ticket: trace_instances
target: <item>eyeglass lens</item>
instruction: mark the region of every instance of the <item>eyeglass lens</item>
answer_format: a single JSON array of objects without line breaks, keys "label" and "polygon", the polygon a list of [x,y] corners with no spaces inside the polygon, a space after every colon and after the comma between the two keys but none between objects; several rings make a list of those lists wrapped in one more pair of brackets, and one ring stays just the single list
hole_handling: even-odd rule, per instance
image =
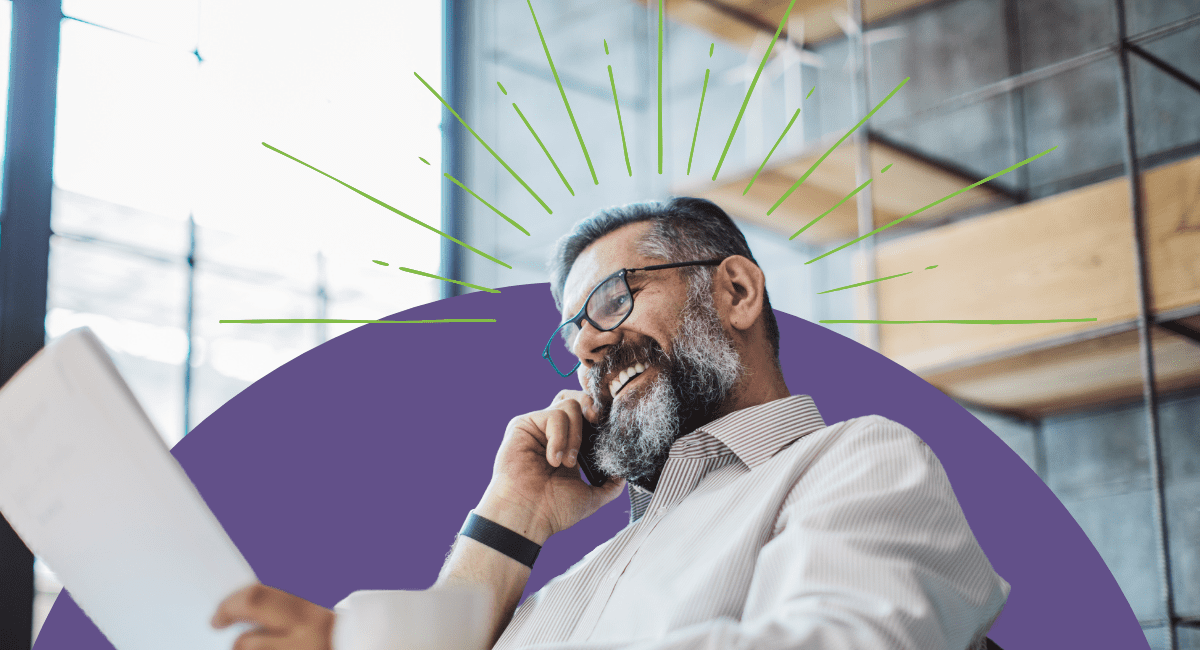
[{"label": "eyeglass lens", "polygon": [[[632,298],[624,278],[620,276],[614,276],[603,282],[590,296],[585,313],[603,332],[615,328],[626,316],[632,307]],[[564,326],[561,331],[565,347],[551,346],[551,357],[556,367],[565,371],[575,365],[578,360],[571,352],[580,329],[578,325],[572,323]]]}]

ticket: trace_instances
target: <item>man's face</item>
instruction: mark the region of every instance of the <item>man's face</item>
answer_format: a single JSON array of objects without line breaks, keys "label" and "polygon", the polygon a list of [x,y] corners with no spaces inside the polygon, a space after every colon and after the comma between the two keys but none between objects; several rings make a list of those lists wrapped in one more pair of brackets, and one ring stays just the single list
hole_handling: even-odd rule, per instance
[{"label": "man's face", "polygon": [[[628,318],[613,331],[599,332],[585,320],[571,350],[581,361],[578,373],[581,386],[592,398],[597,412],[600,435],[596,453],[599,470],[635,481],[655,475],[665,461],[671,444],[680,436],[710,421],[728,398],[742,371],[738,355],[707,295],[689,300],[688,281],[678,269],[668,269],[633,273],[628,278],[635,305]],[[638,268],[665,262],[638,253],[638,243],[652,226],[645,222],[621,228],[596,241],[577,258],[564,285],[564,320],[576,314],[592,289],[603,279],[622,268]]]}]

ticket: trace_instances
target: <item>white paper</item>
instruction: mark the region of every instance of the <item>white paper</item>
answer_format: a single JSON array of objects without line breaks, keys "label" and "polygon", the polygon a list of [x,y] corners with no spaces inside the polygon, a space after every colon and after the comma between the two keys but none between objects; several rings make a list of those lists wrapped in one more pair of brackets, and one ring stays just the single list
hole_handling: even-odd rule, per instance
[{"label": "white paper", "polygon": [[366,590],[356,591],[335,606],[336,619],[333,637],[333,650],[482,650],[487,647],[486,624],[488,615],[485,595],[481,591],[465,587],[441,587],[423,591],[400,591]]},{"label": "white paper", "polygon": [[52,568],[78,604],[118,650],[229,650],[242,628],[218,631],[209,625],[219,603],[231,593],[256,581],[256,576],[164,444],[91,331],[81,327],[53,341],[0,390],[0,510],[24,542]]}]

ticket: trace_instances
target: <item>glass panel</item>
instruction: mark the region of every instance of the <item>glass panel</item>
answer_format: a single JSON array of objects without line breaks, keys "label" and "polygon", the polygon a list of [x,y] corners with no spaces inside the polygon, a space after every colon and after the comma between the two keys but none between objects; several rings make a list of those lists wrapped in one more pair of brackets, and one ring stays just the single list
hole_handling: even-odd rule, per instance
[{"label": "glass panel", "polygon": [[156,214],[185,219],[191,207],[196,126],[195,99],[197,61],[192,55],[77,22],[62,22],[54,169],[55,183],[64,189]]},{"label": "glass panel", "polygon": [[1055,0],[1051,2],[1018,2],[1023,69],[1029,70],[1038,68],[1109,45],[1117,40],[1114,5],[1113,0]]},{"label": "glass panel", "polygon": [[87,21],[114,30],[126,33],[183,51],[192,51],[196,46],[199,25],[200,0],[105,0],[101,2],[94,0],[62,0],[62,11],[65,16]]},{"label": "glass panel", "polygon": [[1193,627],[1178,626],[1177,631],[1179,643],[1178,644],[1179,650],[1200,650],[1200,629]]},{"label": "glass panel", "polygon": [[[934,115],[910,125],[900,122],[881,126],[881,135],[896,144],[947,168],[960,171],[978,180],[998,172],[1019,161],[1013,143],[1012,114],[1012,99],[1008,94],[995,97],[955,110]],[[1021,185],[1021,168],[996,179],[994,183],[1008,189],[1018,189]],[[1040,150],[1027,153],[1034,156]],[[907,92],[907,86],[901,93]]]},{"label": "glass panel", "polygon": [[[1139,56],[1130,54],[1132,84],[1134,92],[1136,135],[1139,158],[1148,158],[1151,164],[1168,162],[1197,155],[1200,145],[1200,92],[1182,83]],[[1200,81],[1200,26],[1150,44],[1147,50]]]},{"label": "glass panel", "polygon": [[82,238],[94,239],[137,249],[147,254],[156,255],[183,261],[188,251],[188,226],[185,220],[161,216],[64,190],[55,185],[52,195],[51,229],[56,233]]},{"label": "glass panel", "polygon": [[186,271],[185,263],[146,258],[100,244],[76,241],[55,235],[51,240],[46,328],[48,338],[54,338],[76,327],[89,326],[107,347],[117,367],[165,441],[172,445],[182,437],[183,365],[188,350],[185,327]]},{"label": "glass panel", "polygon": [[1127,30],[1130,35],[1136,35],[1140,33],[1193,15],[1200,14],[1200,0],[1177,0],[1150,2],[1142,0],[1124,0],[1127,14]]},{"label": "glass panel", "polygon": [[1144,411],[1138,407],[1111,411],[1102,411],[1074,417],[1050,418],[1044,421],[1043,431],[1047,455],[1048,484],[1061,499],[1103,496],[1151,489]]},{"label": "glass panel", "polygon": [[[871,79],[869,99],[872,107],[882,100],[906,77],[912,78],[871,120],[875,124],[918,110],[1008,76],[1003,6],[1001,0],[961,0],[938,7],[934,10],[920,11],[884,27],[866,30],[871,53]],[[830,59],[826,65],[842,66],[843,59]]]},{"label": "glass panel", "polygon": [[[418,261],[415,265],[398,256],[390,267],[383,267],[371,262],[369,258],[338,254],[332,254],[325,259],[328,302],[328,319],[381,319],[418,305],[437,300],[442,282],[398,270],[399,266],[436,274],[437,266],[434,260],[422,262],[420,256],[414,256]],[[330,325],[326,330],[327,337],[332,338],[357,327],[356,325]],[[450,317],[490,318],[486,313],[479,316],[463,315],[445,316]],[[387,325],[400,328],[417,327],[406,325]],[[396,330],[398,334],[412,330]]]},{"label": "glass panel", "polygon": [[293,249],[209,229],[198,229],[194,324],[193,379],[189,418],[193,427],[247,386],[320,342],[314,324],[222,324],[219,320],[317,318],[316,253]]},{"label": "glass panel", "polygon": [[202,225],[308,250],[346,251],[369,265],[371,258],[436,273],[439,236],[263,146],[263,141],[435,227],[440,227],[440,170],[419,161],[440,155],[440,104],[413,75],[414,70],[436,88],[440,85],[439,3],[340,2],[335,10],[295,12],[291,3],[215,0],[204,4],[201,46],[202,112],[196,220]]},{"label": "glass panel", "polygon": [[1143,631],[1151,650],[1168,650],[1167,637],[1165,627],[1159,626],[1153,627],[1144,627]]},{"label": "glass panel", "polygon": [[1057,144],[1056,151],[1028,165],[1028,173],[1033,183],[1031,193],[1037,198],[1122,175],[1123,148],[1121,116],[1118,93],[1118,70],[1115,58],[1109,58],[1058,75],[1026,87],[1023,94],[1027,137],[1027,151],[1037,153]]}]

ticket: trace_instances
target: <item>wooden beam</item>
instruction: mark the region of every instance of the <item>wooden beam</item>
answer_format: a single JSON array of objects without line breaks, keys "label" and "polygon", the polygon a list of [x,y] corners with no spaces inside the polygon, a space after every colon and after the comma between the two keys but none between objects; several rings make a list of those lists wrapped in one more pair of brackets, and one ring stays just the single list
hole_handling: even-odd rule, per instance
[{"label": "wooden beam", "polygon": [[[736,47],[749,51],[759,33],[773,36],[790,0],[664,0],[664,11],[668,17],[709,33]],[[834,14],[845,15],[846,7],[844,0],[796,0],[791,16],[804,19],[804,42],[816,42],[844,35]],[[864,0],[864,15],[868,24],[928,3],[934,0]],[[657,7],[656,0],[638,0],[649,7]],[[785,39],[788,27],[785,23],[780,39]]]},{"label": "wooden beam", "polygon": [[[1094,322],[1015,325],[970,325],[934,324],[881,326],[881,352],[955,397],[1035,417],[1055,409],[1069,409],[1096,402],[1136,397],[1141,391],[1136,330],[1130,325],[1138,314],[1127,183],[1123,177],[881,244],[877,250],[878,278],[913,270],[913,274],[877,284],[881,320],[1097,318]],[[1151,170],[1143,175],[1154,310],[1160,312],[1200,305],[1200,157]],[[1159,389],[1166,391],[1200,384],[1200,346],[1162,328],[1156,328],[1154,342]],[[1044,340],[1073,337],[1080,339],[1042,350]],[[1106,329],[1120,331],[1097,337],[1088,333]]]},{"label": "wooden beam", "polygon": [[[1138,399],[1142,394],[1138,333],[1134,330],[980,365],[923,377],[929,382],[953,397],[991,408],[1013,412],[1024,417],[1037,418],[1107,403]],[[1157,391],[1167,392],[1200,385],[1200,347],[1182,337],[1156,329],[1153,338]]]},{"label": "wooden beam", "polygon": [[[768,217],[767,212],[782,195],[818,161],[843,134],[839,133],[817,143],[801,154],[790,156],[779,154],[761,173],[748,193],[742,194],[756,170],[748,169],[726,175],[716,183],[691,181],[675,187],[675,193],[709,198],[737,218],[789,236],[839,202],[857,187],[855,174],[856,148],[849,140],[832,151],[795,191]],[[944,168],[877,141],[872,137],[870,144],[876,226],[882,226],[916,211],[978,180]],[[799,236],[810,243],[827,243],[857,237],[856,199],[850,199]],[[987,187],[978,187],[911,217],[902,226],[915,225],[995,201],[1003,197]],[[892,165],[885,174],[878,171],[888,165]]]}]

